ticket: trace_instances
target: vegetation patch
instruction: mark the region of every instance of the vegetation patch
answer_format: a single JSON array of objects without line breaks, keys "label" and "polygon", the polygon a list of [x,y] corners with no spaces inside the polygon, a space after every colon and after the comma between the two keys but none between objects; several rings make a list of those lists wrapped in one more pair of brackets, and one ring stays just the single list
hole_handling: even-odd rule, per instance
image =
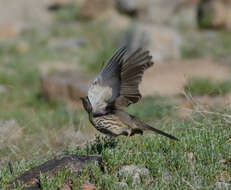
[{"label": "vegetation patch", "polygon": [[230,56],[231,48],[231,39],[230,32],[226,31],[202,31],[199,33],[192,33],[186,34],[189,36],[185,36],[185,42],[182,47],[181,52],[182,57],[185,58],[194,58],[207,57],[209,56],[216,59],[223,59],[224,57],[228,57]]},{"label": "vegetation patch", "polygon": [[196,95],[200,96],[204,95],[215,96],[221,96],[231,91],[231,82],[230,80],[218,82],[216,82],[209,78],[205,78],[201,77],[203,78],[190,78],[187,82],[184,88],[186,92],[191,94],[192,95]]},{"label": "vegetation patch", "polygon": [[176,106],[173,100],[168,98],[169,97],[160,96],[156,95],[158,96],[148,97],[146,97],[142,99],[143,100],[137,103],[138,104],[130,105],[127,111],[130,113],[135,115],[145,120],[158,120],[162,119],[166,117],[172,116]]},{"label": "vegetation patch", "polygon": [[[231,170],[229,166],[229,161],[231,157],[230,147],[231,137],[230,119],[228,116],[231,110],[225,110],[224,115],[221,111],[220,114],[201,115],[200,113],[195,113],[190,120],[176,120],[166,122],[164,130],[178,137],[181,141],[177,142],[173,141],[159,135],[149,133],[142,136],[138,135],[131,137],[126,141],[126,137],[121,137],[117,138],[118,142],[114,143],[115,141],[109,138],[97,139],[93,142],[83,147],[73,147],[65,152],[70,154],[83,155],[99,154],[102,156],[104,172],[97,166],[91,166],[83,170],[79,175],[72,179],[73,176],[66,173],[59,172],[54,179],[49,179],[42,175],[41,178],[42,187],[48,187],[51,189],[57,189],[66,180],[74,180],[75,187],[88,181],[99,189],[123,189],[120,185],[126,184],[124,189],[187,189],[193,187],[197,189],[217,189],[217,183],[222,182],[229,186],[231,182],[230,177]],[[12,163],[12,169],[3,166],[0,170],[1,179],[1,184],[4,189],[6,183],[27,169],[33,167],[36,163],[41,163],[41,160],[35,161],[32,164],[31,161],[17,162]],[[124,165],[148,169],[147,175],[140,175],[140,179],[135,182],[133,176],[129,176],[120,172]],[[11,169],[16,173],[11,176]]]}]

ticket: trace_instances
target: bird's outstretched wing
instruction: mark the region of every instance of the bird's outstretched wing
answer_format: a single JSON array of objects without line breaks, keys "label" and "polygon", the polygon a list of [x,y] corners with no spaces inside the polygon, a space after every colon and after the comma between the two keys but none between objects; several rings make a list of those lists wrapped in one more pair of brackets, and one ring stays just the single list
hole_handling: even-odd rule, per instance
[{"label": "bird's outstretched wing", "polygon": [[99,74],[91,85],[88,91],[88,97],[92,106],[93,112],[93,114],[98,115],[107,113],[105,108],[109,105],[108,104],[113,102],[119,95],[120,87],[120,71],[123,60],[123,57],[127,51],[125,47],[121,47],[123,48],[118,49],[114,55],[109,59]]},{"label": "bird's outstretched wing", "polygon": [[149,55],[149,51],[144,51],[140,48],[139,48],[132,54],[126,59],[124,61],[122,65],[120,76],[121,81],[120,86],[120,94],[118,98],[117,98],[115,102],[115,106],[121,108],[126,107],[139,101],[142,97],[139,91],[139,85],[142,80],[143,72],[154,64],[152,61],[152,56]]},{"label": "bird's outstretched wing", "polygon": [[151,60],[152,57],[150,56],[148,51],[144,51],[141,49],[137,50],[127,58],[125,58],[126,48],[124,47],[116,51],[116,53],[111,57],[97,77],[91,85],[88,91],[88,97],[92,106],[94,116],[95,115],[101,115],[107,113],[107,107],[111,106],[121,108],[129,106],[130,104],[138,102],[141,98],[141,95],[139,91],[139,84],[141,81],[144,71],[152,65],[154,64]]}]

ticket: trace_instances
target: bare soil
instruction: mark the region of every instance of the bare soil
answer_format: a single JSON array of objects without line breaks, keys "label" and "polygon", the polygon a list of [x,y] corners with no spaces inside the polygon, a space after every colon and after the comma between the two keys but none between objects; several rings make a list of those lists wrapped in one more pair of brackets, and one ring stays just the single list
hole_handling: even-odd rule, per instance
[{"label": "bare soil", "polygon": [[189,77],[209,77],[215,80],[224,80],[230,77],[230,70],[228,66],[216,63],[214,61],[207,59],[199,59],[195,60],[184,60],[177,62],[171,62],[163,64],[157,64],[145,72],[143,81],[140,87],[141,93],[145,96],[156,94],[167,96],[175,95],[181,93],[186,82]]}]

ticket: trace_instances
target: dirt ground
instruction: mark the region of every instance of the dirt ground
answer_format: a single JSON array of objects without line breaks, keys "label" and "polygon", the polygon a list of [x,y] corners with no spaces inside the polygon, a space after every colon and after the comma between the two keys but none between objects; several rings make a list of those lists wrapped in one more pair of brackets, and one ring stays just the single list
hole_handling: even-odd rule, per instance
[{"label": "dirt ground", "polygon": [[230,77],[230,69],[226,65],[218,64],[211,60],[207,59],[199,59],[195,60],[184,60],[177,62],[171,62],[163,64],[157,64],[145,72],[143,81],[140,87],[141,92],[144,96],[156,94],[167,96],[175,95],[181,93],[186,82],[189,77],[209,77],[215,80],[224,80]]}]

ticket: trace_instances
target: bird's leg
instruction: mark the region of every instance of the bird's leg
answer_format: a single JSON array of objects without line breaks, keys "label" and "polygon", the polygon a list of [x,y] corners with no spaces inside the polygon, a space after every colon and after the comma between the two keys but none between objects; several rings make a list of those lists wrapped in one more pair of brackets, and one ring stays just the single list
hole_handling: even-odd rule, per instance
[{"label": "bird's leg", "polygon": [[125,150],[126,145],[129,137],[131,136],[131,132],[130,130],[127,134],[125,141],[122,147],[122,151]]},{"label": "bird's leg", "polygon": [[[144,147],[142,146],[144,141],[143,140],[143,133],[139,134],[141,135],[138,135],[139,140],[138,141],[138,147]],[[137,152],[136,156],[137,155],[138,156],[140,152]]]}]

